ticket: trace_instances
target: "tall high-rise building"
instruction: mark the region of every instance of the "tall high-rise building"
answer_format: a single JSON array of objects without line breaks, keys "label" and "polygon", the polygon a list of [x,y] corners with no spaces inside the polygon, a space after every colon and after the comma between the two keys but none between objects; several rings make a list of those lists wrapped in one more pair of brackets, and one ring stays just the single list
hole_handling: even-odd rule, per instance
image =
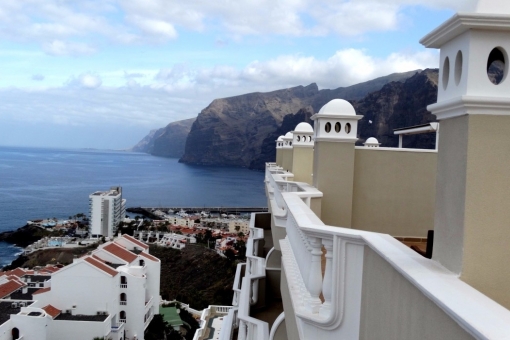
[{"label": "tall high-rise building", "polygon": [[126,209],[126,200],[122,198],[122,189],[119,185],[118,187],[111,187],[109,191],[99,191],[95,192],[89,196],[90,216],[90,233],[92,238],[105,237],[112,237],[115,229],[124,218]]}]

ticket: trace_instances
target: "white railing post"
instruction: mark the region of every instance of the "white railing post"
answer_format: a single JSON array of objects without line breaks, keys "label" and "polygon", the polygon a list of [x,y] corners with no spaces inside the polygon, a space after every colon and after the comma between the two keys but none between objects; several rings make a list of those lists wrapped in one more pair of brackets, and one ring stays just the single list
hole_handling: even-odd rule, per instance
[{"label": "white railing post", "polygon": [[246,331],[247,331],[246,327],[246,323],[244,321],[240,320],[238,335],[238,340],[246,340]]},{"label": "white railing post", "polygon": [[333,239],[322,239],[322,243],[326,251],[325,258],[326,256],[325,272],[322,289],[323,296],[325,300],[319,313],[328,316],[331,314],[332,287],[332,276],[333,266],[332,262],[333,256]]},{"label": "white railing post", "polygon": [[309,242],[312,248],[311,253],[312,257],[311,258],[310,268],[308,280],[308,289],[311,296],[309,303],[309,308],[312,313],[318,313],[321,304],[320,295],[322,288],[322,282],[321,259],[322,252],[321,249],[321,240],[316,237],[311,237]]}]

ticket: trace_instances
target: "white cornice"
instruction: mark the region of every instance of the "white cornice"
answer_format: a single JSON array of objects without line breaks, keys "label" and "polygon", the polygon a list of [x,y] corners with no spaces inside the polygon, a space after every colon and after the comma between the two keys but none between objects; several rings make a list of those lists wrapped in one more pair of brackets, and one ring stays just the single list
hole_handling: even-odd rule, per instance
[{"label": "white cornice", "polygon": [[470,29],[494,30],[503,31],[510,31],[510,18],[508,15],[486,14],[474,14],[458,13],[421,39],[420,43],[428,48],[440,48],[443,44]]},{"label": "white cornice", "polygon": [[358,141],[358,139],[357,137],[353,138],[348,138],[330,137],[316,137],[314,138],[315,142],[337,142],[350,143],[354,143]]},{"label": "white cornice", "polygon": [[441,120],[470,114],[473,115],[510,115],[510,99],[506,98],[469,96],[461,96],[453,99],[430,105],[427,108],[431,113],[435,114],[438,120]]}]

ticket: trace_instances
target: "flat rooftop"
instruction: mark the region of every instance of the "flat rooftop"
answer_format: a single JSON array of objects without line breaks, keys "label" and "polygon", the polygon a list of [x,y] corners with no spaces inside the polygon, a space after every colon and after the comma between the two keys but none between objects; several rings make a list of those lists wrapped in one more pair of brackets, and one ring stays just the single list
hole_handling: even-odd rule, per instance
[{"label": "flat rooftop", "polygon": [[41,288],[37,287],[35,288],[29,288],[27,289],[27,293],[22,293],[22,289],[19,290],[15,292],[10,295],[11,299],[16,300],[31,300],[33,299],[32,294]]},{"label": "flat rooftop", "polygon": [[[10,319],[10,315],[19,313],[21,309],[21,307],[17,307],[13,308],[12,304],[17,302],[18,301],[7,300],[3,300],[1,301],[0,302],[0,325],[4,323]],[[29,300],[29,304],[33,303]]]},{"label": "flat rooftop", "polygon": [[54,320],[71,321],[80,321],[99,322],[103,322],[107,319],[109,315],[75,315],[64,313],[59,314]]},{"label": "flat rooftop", "polygon": [[[51,275],[47,274],[49,275],[24,275],[25,278],[30,278],[31,282],[44,282],[51,279]],[[28,281],[27,282],[28,284]]]}]

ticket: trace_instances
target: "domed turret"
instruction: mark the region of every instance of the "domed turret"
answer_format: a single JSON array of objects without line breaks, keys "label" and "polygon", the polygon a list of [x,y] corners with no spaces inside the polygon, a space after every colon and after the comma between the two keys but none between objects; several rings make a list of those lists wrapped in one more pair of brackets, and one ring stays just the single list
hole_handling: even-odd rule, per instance
[{"label": "domed turret", "polygon": [[293,136],[293,132],[287,132],[283,138],[283,144],[282,148],[292,148]]},{"label": "domed turret", "polygon": [[293,132],[293,146],[302,147],[313,147],[313,128],[310,124],[303,122],[298,124]]},{"label": "domed turret", "polygon": [[365,147],[377,148],[379,147],[381,143],[379,143],[377,139],[373,137],[371,137],[367,139],[364,144]]},{"label": "domed turret", "polygon": [[341,99],[333,99],[322,107],[318,113],[311,117],[316,121],[314,129],[314,133],[315,141],[357,142],[357,128],[358,120],[363,117],[360,115],[356,115],[355,109],[348,101]]},{"label": "domed turret", "polygon": [[354,107],[347,101],[342,99],[333,99],[321,108],[318,114],[323,115],[348,115],[355,116],[356,114]]},{"label": "domed turret", "polygon": [[275,140],[276,144],[276,148],[279,149],[277,148],[282,148],[284,143],[284,139],[283,141],[284,136],[282,134],[281,137],[280,135],[276,141]]}]

